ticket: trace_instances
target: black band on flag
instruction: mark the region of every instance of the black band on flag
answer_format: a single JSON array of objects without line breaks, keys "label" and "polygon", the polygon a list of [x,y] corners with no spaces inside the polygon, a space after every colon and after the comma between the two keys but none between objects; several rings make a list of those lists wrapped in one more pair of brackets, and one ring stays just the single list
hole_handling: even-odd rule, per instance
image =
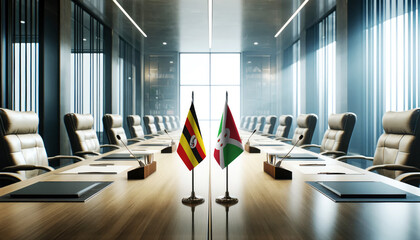
[{"label": "black band on flag", "polygon": [[[190,144],[191,136],[191,135],[188,130],[186,126],[185,126],[183,130],[183,134],[185,138],[186,139],[188,144]],[[193,148],[191,148],[192,151],[198,163],[199,163],[203,160],[202,159],[197,149],[197,147]],[[199,145],[198,141],[197,140],[197,145]]]}]

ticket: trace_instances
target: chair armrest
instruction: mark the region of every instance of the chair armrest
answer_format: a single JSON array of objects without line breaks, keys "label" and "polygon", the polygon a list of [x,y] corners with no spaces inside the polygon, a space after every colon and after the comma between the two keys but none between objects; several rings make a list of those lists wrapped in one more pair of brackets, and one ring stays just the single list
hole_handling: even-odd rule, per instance
[{"label": "chair armrest", "polygon": [[361,155],[356,155],[352,156],[342,156],[335,159],[335,160],[342,161],[344,162],[345,160],[350,159],[362,159],[366,160],[373,161],[373,157],[368,157]]},{"label": "chair armrest", "polygon": [[337,157],[346,155],[348,153],[341,151],[325,151],[319,154],[322,155],[326,156],[331,155],[333,155],[337,156],[334,158],[338,158]]},{"label": "chair armrest", "polygon": [[308,148],[312,147],[317,148],[321,148],[321,146],[320,145],[312,144],[305,144],[307,145],[302,145],[299,147],[304,148]]},{"label": "chair armrest", "polygon": [[47,171],[45,172],[54,171],[54,168],[48,166],[30,165],[15,165],[13,166],[9,166],[2,169],[0,170],[3,172],[12,172],[23,171],[38,170],[36,169]]},{"label": "chair armrest", "polygon": [[58,161],[62,159],[72,159],[74,163],[77,162],[86,160],[84,158],[77,156],[62,155],[58,155],[53,157],[48,157],[49,164],[50,163],[54,161]]},{"label": "chair armrest", "polygon": [[81,151],[73,153],[78,156],[82,157],[86,155],[93,155],[97,156],[101,155],[100,153],[92,151]]},{"label": "chair armrest", "polygon": [[420,169],[412,166],[403,165],[395,164],[382,164],[380,165],[376,165],[366,168],[366,170],[371,171],[382,169],[398,171],[411,172],[420,172]]},{"label": "chair armrest", "polygon": [[5,182],[9,183],[6,185],[22,181],[23,180],[24,180],[20,174],[9,172],[0,172],[0,182]]},{"label": "chair armrest", "polygon": [[117,145],[111,144],[103,144],[105,145],[100,145],[100,148],[109,147],[109,148],[120,149],[121,147]]},{"label": "chair armrest", "polygon": [[420,180],[420,172],[412,172],[408,173],[405,173],[398,176],[395,180],[407,183],[408,182],[412,181],[413,180]]}]

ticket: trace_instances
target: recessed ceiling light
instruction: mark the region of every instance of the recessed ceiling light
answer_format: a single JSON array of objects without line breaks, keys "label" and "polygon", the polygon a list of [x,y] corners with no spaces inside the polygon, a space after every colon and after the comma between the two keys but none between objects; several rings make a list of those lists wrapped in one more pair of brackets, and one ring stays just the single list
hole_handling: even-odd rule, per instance
[{"label": "recessed ceiling light", "polygon": [[253,62],[251,61],[246,62],[249,64],[250,64]]},{"label": "recessed ceiling light", "polygon": [[123,13],[133,24],[142,34],[144,37],[148,37],[147,36],[144,32],[135,22],[129,15],[122,7],[118,2],[117,0],[113,0],[114,4],[117,5],[117,6]]},{"label": "recessed ceiling light", "polygon": [[21,24],[25,24],[26,22],[23,20],[20,21]]},{"label": "recessed ceiling light", "polygon": [[294,13],[287,21],[280,30],[276,33],[274,37],[278,37],[279,35],[287,26],[301,10],[307,3],[310,0],[305,0]]},{"label": "recessed ceiling light", "polygon": [[85,38],[83,38],[83,41],[87,41],[87,39]]},{"label": "recessed ceiling light", "polygon": [[252,43],[255,45],[256,45],[260,44],[257,42]]},{"label": "recessed ceiling light", "polygon": [[171,64],[173,64],[173,61],[168,62]]},{"label": "recessed ceiling light", "polygon": [[162,42],[163,45],[167,45],[167,42]]}]

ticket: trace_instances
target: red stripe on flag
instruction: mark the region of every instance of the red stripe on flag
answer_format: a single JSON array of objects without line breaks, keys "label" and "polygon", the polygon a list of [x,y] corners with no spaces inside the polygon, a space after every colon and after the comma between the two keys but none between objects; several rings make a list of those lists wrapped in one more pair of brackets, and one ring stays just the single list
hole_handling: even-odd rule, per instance
[{"label": "red stripe on flag", "polygon": [[191,162],[186,154],[184,149],[183,149],[182,145],[179,145],[178,149],[177,150],[178,155],[180,156],[184,163],[190,171],[194,168]]},{"label": "red stripe on flag", "polygon": [[194,134],[195,136],[195,134],[192,127],[190,122],[188,118],[187,119],[187,120],[185,124],[185,126],[190,134],[191,138]]},{"label": "red stripe on flag", "polygon": [[240,136],[237,129],[236,125],[230,110],[229,106],[227,106],[227,110],[226,123],[226,129],[227,127],[230,131],[230,138],[234,139],[242,143],[241,140]]},{"label": "red stripe on flag", "polygon": [[196,148],[198,152],[202,159],[204,159],[206,156],[203,151],[201,147],[201,146],[197,140],[197,143]]},{"label": "red stripe on flag", "polygon": [[220,151],[216,149],[215,149],[214,153],[214,157],[220,166]]}]

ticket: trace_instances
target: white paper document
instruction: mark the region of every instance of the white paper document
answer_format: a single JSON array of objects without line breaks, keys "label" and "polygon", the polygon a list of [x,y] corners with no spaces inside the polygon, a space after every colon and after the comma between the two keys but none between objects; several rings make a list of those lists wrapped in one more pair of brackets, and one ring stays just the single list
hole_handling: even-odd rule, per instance
[{"label": "white paper document", "polygon": [[307,165],[309,166],[300,166],[299,165],[298,170],[304,174],[308,174],[327,175],[331,175],[350,174],[363,174],[345,167],[339,165],[313,166]]},{"label": "white paper document", "polygon": [[96,166],[84,165],[82,166],[76,167],[72,169],[61,172],[59,173],[62,174],[118,174],[130,168],[132,168],[132,166],[122,165],[110,165]]}]

